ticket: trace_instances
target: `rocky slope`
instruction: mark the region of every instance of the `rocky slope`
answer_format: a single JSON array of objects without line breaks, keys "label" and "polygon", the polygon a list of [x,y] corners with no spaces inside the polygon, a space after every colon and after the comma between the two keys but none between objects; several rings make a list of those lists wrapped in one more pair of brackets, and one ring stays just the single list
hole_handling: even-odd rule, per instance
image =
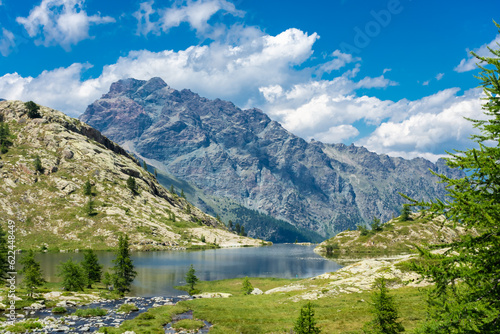
[{"label": "rocky slope", "polygon": [[[172,249],[209,246],[214,240],[201,241],[200,237],[206,230],[206,235],[221,233],[226,237],[225,242],[235,245],[255,244],[254,240],[229,233],[223,224],[191,205],[183,198],[164,189],[152,174],[140,167],[139,163],[119,146],[88,125],[49,108],[41,107],[40,111],[42,118],[28,119],[25,104],[19,101],[1,101],[0,106],[0,121],[9,126],[12,144],[6,153],[0,155],[0,221],[5,228],[8,220],[14,220],[16,227],[16,244],[18,248],[76,249],[81,248],[107,249],[115,246],[119,233],[129,233],[132,249]],[[83,186],[88,179],[92,185],[93,210],[89,211],[85,209],[90,197],[83,194]],[[137,184],[137,194],[133,193],[127,186],[128,177],[133,177]],[[43,170],[36,171],[34,162],[38,155]]]},{"label": "rocky slope", "polygon": [[477,236],[477,230],[467,230],[460,226],[454,226],[445,220],[442,216],[431,219],[419,214],[412,214],[411,220],[406,221],[402,221],[398,218],[392,219],[382,226],[382,230],[378,232],[367,231],[363,234],[360,230],[350,231],[344,231],[338,234],[334,237],[321,243],[315,248],[315,252],[325,256],[342,257],[356,257],[373,256],[379,254],[397,255],[417,252],[416,246],[432,246],[447,245],[459,241],[462,236],[467,235]]},{"label": "rocky slope", "polygon": [[[301,229],[315,232],[307,238],[318,240],[317,236],[328,237],[361,223],[370,221],[374,216],[387,220],[394,215],[398,215],[404,201],[398,192],[420,199],[443,197],[445,191],[428,169],[454,176],[441,160],[436,165],[424,159],[407,160],[375,154],[361,147],[325,144],[317,141],[307,142],[289,132],[258,109],[241,110],[230,102],[206,99],[188,90],[178,91],[169,87],[160,77],[146,81],[127,79],[112,84],[110,91],[87,108],[81,120],[100,130],[107,136],[149,163],[186,182],[220,204],[208,204],[197,191],[189,198],[206,211],[218,214],[226,221],[232,217],[239,218],[225,200],[235,203],[241,208],[256,210],[287,222]],[[271,222],[266,225],[246,228],[249,234],[269,238],[277,233]]]}]

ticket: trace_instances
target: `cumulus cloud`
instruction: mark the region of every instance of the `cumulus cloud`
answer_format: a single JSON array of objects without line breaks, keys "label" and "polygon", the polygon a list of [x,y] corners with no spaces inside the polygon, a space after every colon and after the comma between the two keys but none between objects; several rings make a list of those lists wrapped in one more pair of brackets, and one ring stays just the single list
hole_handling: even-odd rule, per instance
[{"label": "cumulus cloud", "polygon": [[307,139],[315,139],[327,143],[339,143],[345,140],[355,137],[359,135],[359,131],[353,126],[349,124],[342,125],[331,127],[326,131],[317,134],[313,137]]},{"label": "cumulus cloud", "polygon": [[[477,68],[476,64],[478,63],[478,60],[470,54],[470,50],[467,50],[468,57],[461,60],[461,62],[454,69],[455,71],[460,73],[469,71],[473,70]],[[500,42],[500,35],[497,35],[495,39],[489,43],[485,44],[478,48],[473,50],[477,55],[484,57],[488,57],[492,55],[488,48],[497,49]]]},{"label": "cumulus cloud", "polygon": [[189,0],[182,3],[174,3],[170,8],[165,8],[153,9],[154,1],[141,3],[138,11],[134,13],[134,17],[138,20],[138,25],[137,34],[144,35],[148,35],[149,33],[158,34],[162,32],[168,32],[171,28],[176,27],[185,22],[200,34],[204,34],[209,31],[213,35],[217,28],[211,27],[208,22],[213,15],[220,11],[238,17],[244,16],[244,12],[236,9],[233,3],[223,0]]},{"label": "cumulus cloud", "polygon": [[335,50],[330,56],[334,58],[320,65],[318,70],[319,74],[326,73],[330,73],[335,70],[338,70],[343,67],[350,63],[354,62],[358,62],[362,59],[358,57],[354,57],[349,54],[343,53],[339,50]]},{"label": "cumulus cloud", "polygon": [[436,80],[440,81],[444,76],[444,73],[440,73],[436,75]]},{"label": "cumulus cloud", "polygon": [[16,46],[14,34],[10,31],[4,28],[2,28],[2,34],[0,37],[0,54],[5,57],[8,56],[15,47]]},{"label": "cumulus cloud", "polygon": [[[232,100],[241,105],[247,102],[252,91],[258,96],[258,87],[271,84],[279,85],[289,81],[294,81],[297,75],[291,66],[302,63],[312,55],[312,47],[317,38],[316,34],[309,35],[297,29],[289,29],[275,36],[265,35],[255,37],[257,32],[251,30],[247,32],[248,38],[238,45],[223,44],[218,42],[203,46],[193,46],[177,52],[170,50],[159,52],[151,52],[146,50],[130,52],[128,56],[122,57],[114,64],[105,66],[100,77],[81,82],[81,73],[87,69],[89,65],[75,64],[69,67],[44,72],[36,78],[23,78],[14,73],[0,78],[0,87],[8,88],[11,84],[12,89],[2,89],[5,98],[14,99],[31,99],[74,115],[82,113],[86,107],[108,89],[111,83],[117,80],[130,77],[146,80],[158,75],[174,88],[189,88],[205,96],[213,98],[219,97]],[[237,96],[244,96],[239,102]]]},{"label": "cumulus cloud", "polygon": [[472,123],[464,118],[481,119],[485,118],[481,108],[481,89],[471,89],[462,96],[456,96],[457,89],[450,89],[416,101],[400,101],[394,105],[394,110],[405,109],[411,111],[408,116],[398,121],[397,118],[384,122],[369,136],[360,140],[356,144],[365,146],[370,150],[390,155],[411,158],[419,156],[435,161],[444,154],[444,148],[452,147],[456,149],[462,149],[470,145],[469,135],[475,132]]},{"label": "cumulus cloud", "polygon": [[28,17],[18,17],[16,20],[19,24],[23,25],[30,37],[35,38],[36,45],[42,45],[46,46],[59,45],[69,52],[72,45],[75,45],[81,41],[90,38],[89,31],[91,25],[95,25],[115,22],[114,19],[108,16],[93,15],[89,16],[84,9],[84,0],[42,0],[41,4],[32,9]]}]

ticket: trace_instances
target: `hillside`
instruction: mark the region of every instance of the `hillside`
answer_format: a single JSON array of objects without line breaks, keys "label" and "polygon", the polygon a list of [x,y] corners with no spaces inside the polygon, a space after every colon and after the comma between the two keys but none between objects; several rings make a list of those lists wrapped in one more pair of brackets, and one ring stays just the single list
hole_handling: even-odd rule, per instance
[{"label": "hillside", "polygon": [[[160,170],[191,185],[194,190],[187,198],[206,212],[219,216],[226,222],[230,219],[241,219],[250,235],[271,239],[281,232],[273,219],[281,221],[288,230],[296,228],[303,232],[301,241],[323,239],[364,222],[369,222],[375,215],[385,221],[398,214],[404,202],[398,191],[417,199],[444,198],[444,188],[428,170],[444,173],[452,177],[460,176],[459,172],[449,169],[441,159],[435,164],[420,158],[408,160],[373,153],[362,147],[324,144],[318,141],[307,142],[291,133],[258,109],[243,110],[228,101],[206,99],[186,89],[179,91],[169,87],[161,78],[153,78],[148,81],[131,79],[121,80],[111,85],[110,91],[88,107],[80,119],[101,131],[107,136]],[[245,225],[254,220],[254,211],[274,218],[252,227]]]},{"label": "hillside", "polygon": [[[132,248],[138,250],[161,249],[178,249],[202,247],[216,247],[212,243],[216,242],[222,246],[259,245],[261,241],[237,236],[229,232],[223,224],[190,204],[183,198],[164,189],[152,174],[143,169],[125,150],[105,137],[98,131],[78,120],[46,107],[40,107],[41,118],[28,119],[25,104],[19,101],[1,101],[0,106],[0,121],[9,126],[12,144],[6,153],[0,155],[0,220],[5,226],[9,219],[16,223],[16,242],[18,248],[27,248],[61,250],[89,248],[104,249],[115,248],[119,233],[126,233],[130,236]],[[84,196],[83,187],[87,180],[92,184],[92,195]],[[127,187],[127,180],[131,177],[136,181],[137,189],[135,193]],[[35,163],[38,156],[41,163],[41,170],[36,172]],[[94,206],[90,211],[86,209],[90,197]],[[210,238],[211,234],[219,238]]]},{"label": "hillside", "polygon": [[444,217],[437,217],[431,220],[419,214],[412,214],[412,218],[407,221],[401,221],[400,218],[395,218],[382,225],[382,230],[377,232],[368,230],[364,232],[358,230],[341,232],[336,236],[321,243],[315,248],[315,252],[319,253],[326,256],[351,256],[378,255],[382,254],[389,255],[398,255],[402,254],[415,253],[417,250],[415,246],[432,245],[436,246],[449,244],[460,240],[460,237],[468,234],[473,235],[477,235],[476,231],[469,231],[459,226],[454,227],[451,223],[445,221]]}]

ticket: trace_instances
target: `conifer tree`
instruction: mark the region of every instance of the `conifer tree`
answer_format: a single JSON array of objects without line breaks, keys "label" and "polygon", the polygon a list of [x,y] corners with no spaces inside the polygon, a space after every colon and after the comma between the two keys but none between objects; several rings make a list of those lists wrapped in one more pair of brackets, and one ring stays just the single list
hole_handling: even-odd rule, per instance
[{"label": "conifer tree", "polygon": [[28,110],[28,117],[32,119],[37,118],[41,118],[41,116],[39,112],[40,107],[35,103],[33,101],[29,101],[25,103],[25,106]]},{"label": "conifer tree", "polygon": [[404,222],[407,221],[411,220],[411,215],[410,217],[411,211],[409,205],[405,204],[403,207],[400,218],[400,221]]},{"label": "conifer tree", "polygon": [[239,235],[241,231],[241,227],[239,223],[236,223],[235,228],[235,232]]},{"label": "conifer tree", "polygon": [[129,178],[127,180],[127,187],[131,190],[133,194],[136,194],[137,192],[137,184],[135,178],[131,176],[129,176]]},{"label": "conifer tree", "polygon": [[20,272],[23,276],[22,282],[24,286],[28,292],[28,296],[32,297],[35,289],[45,283],[40,265],[40,263],[35,260],[35,254],[33,250],[29,250],[25,256],[21,258],[19,262],[23,267]]},{"label": "conifer tree", "polygon": [[314,317],[314,309],[310,301],[306,305],[301,308],[299,316],[295,324],[294,331],[295,334],[317,334],[322,331],[316,326],[316,321]]},{"label": "conifer tree", "polygon": [[232,220],[229,220],[228,223],[228,227],[231,232],[233,229],[233,224]]},{"label": "conifer tree", "polygon": [[245,295],[249,295],[254,289],[248,277],[245,277],[242,284],[242,290]]},{"label": "conifer tree", "polygon": [[7,234],[4,230],[0,224],[0,282],[5,280],[8,277],[7,272],[9,272],[8,254],[9,248],[8,250],[8,245]]},{"label": "conifer tree", "polygon": [[89,179],[88,178],[83,187],[83,194],[86,196],[91,196],[92,194],[92,186]]},{"label": "conifer tree", "polygon": [[404,331],[404,328],[401,323],[397,321],[399,316],[392,296],[390,296],[386,286],[386,282],[384,278],[380,278],[375,281],[374,286],[375,290],[372,296],[374,319],[366,324],[363,329],[364,333],[369,334],[396,334]]},{"label": "conifer tree", "polygon": [[[485,94],[483,109],[486,116],[486,120],[470,120],[480,133],[470,138],[477,143],[478,148],[450,153],[446,160],[448,167],[460,169],[465,172],[465,176],[458,179],[449,178],[442,174],[438,175],[446,186],[449,200],[443,201],[419,202],[406,197],[414,205],[424,207],[428,216],[443,215],[456,225],[469,229],[475,228],[479,233],[478,237],[466,236],[462,237],[460,242],[453,243],[443,255],[433,255],[426,249],[419,250],[424,258],[441,259],[426,266],[414,266],[422,275],[435,283],[428,302],[428,320],[421,331],[427,333],[498,333],[500,326],[500,191],[500,45],[495,49],[489,48],[491,56],[482,56],[472,53],[480,62],[481,71],[478,77]],[[500,26],[495,23],[500,33]]]},{"label": "conifer tree", "polygon": [[131,259],[129,247],[129,240],[128,235],[124,236],[120,235],[118,244],[118,248],[116,252],[116,258],[112,261],[114,265],[112,278],[115,289],[122,295],[129,291],[132,283],[137,274],[137,273],[134,269],[133,263]]},{"label": "conifer tree", "polygon": [[85,273],[86,279],[88,284],[87,288],[92,288],[92,284],[95,283],[100,282],[102,277],[102,265],[100,265],[96,254],[91,249],[84,252],[84,259],[81,265]]},{"label": "conifer tree", "polygon": [[190,290],[190,294],[194,289],[194,287],[198,280],[197,276],[195,274],[195,270],[192,264],[191,265],[187,273],[186,274],[186,282],[189,286]]},{"label": "conifer tree", "polygon": [[37,155],[36,155],[33,163],[35,171],[42,173],[43,172],[43,168],[40,157]]},{"label": "conifer tree", "polygon": [[65,290],[70,291],[84,291],[84,288],[87,281],[86,278],[85,273],[82,267],[71,259],[60,264],[58,268],[58,276],[62,278],[62,284]]}]

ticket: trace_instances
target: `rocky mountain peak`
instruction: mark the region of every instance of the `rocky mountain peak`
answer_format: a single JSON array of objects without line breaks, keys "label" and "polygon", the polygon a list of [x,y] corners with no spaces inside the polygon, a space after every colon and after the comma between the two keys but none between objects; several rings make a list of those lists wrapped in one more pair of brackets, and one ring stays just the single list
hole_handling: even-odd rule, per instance
[{"label": "rocky mountain peak", "polygon": [[[189,183],[196,191],[191,200],[226,219],[239,219],[238,215],[218,204],[203,204],[201,192],[207,193],[223,202],[227,200],[285,221],[304,230],[311,230],[325,237],[370,221],[375,216],[387,221],[394,215],[398,215],[404,201],[399,192],[421,199],[444,197],[444,186],[436,184],[437,178],[430,174],[429,169],[454,174],[443,164],[436,165],[424,159],[407,160],[369,152],[366,148],[341,144],[331,145],[315,141],[309,143],[289,132],[259,109],[242,110],[229,101],[206,99],[188,90],[177,91],[155,78],[147,82],[130,79],[129,88],[111,96],[106,95],[89,106],[81,119],[102,131],[107,136],[120,143],[127,143],[129,149],[168,173]],[[270,237],[260,228],[259,237]]]}]

